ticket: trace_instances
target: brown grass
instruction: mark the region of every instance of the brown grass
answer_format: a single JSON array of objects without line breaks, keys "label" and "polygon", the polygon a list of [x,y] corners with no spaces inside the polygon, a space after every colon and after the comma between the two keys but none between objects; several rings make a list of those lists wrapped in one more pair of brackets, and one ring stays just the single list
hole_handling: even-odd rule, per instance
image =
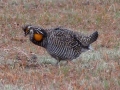
[{"label": "brown grass", "polygon": [[[119,0],[78,0],[33,0],[35,1],[29,0],[1,0],[0,3],[0,88],[3,90],[119,90],[120,88],[120,4]],[[28,38],[25,38],[21,27],[26,24],[38,25],[44,28],[51,28],[55,27],[60,26],[81,32],[89,34],[96,30],[99,32],[99,37],[97,41],[93,44],[94,48],[94,51],[90,51],[83,54],[78,59],[73,61],[75,63],[72,65],[61,65],[59,68],[54,65],[56,61],[52,58],[47,53],[43,48],[36,46],[30,42]],[[38,58],[34,60],[31,58],[36,55]]]}]

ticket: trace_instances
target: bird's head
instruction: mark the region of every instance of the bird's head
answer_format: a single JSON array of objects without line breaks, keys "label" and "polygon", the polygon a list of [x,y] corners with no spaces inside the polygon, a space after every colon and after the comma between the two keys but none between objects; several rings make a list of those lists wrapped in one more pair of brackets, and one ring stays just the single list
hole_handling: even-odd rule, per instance
[{"label": "bird's head", "polygon": [[22,27],[23,30],[26,37],[30,32],[30,29],[32,29],[32,25],[26,25]]},{"label": "bird's head", "polygon": [[30,35],[30,39],[33,40],[38,41],[42,41],[45,36],[46,38],[47,34],[46,32],[43,28],[39,27],[30,25],[26,25],[22,27],[23,30],[26,37],[29,33]]}]

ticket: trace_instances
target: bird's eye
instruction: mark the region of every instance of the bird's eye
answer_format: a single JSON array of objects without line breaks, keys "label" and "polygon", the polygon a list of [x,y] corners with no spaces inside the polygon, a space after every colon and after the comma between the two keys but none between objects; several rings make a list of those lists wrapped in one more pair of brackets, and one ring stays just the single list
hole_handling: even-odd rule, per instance
[{"label": "bird's eye", "polygon": [[26,34],[27,33],[30,31],[31,27],[32,26],[28,26],[25,30]]},{"label": "bird's eye", "polygon": [[27,28],[26,31],[26,33],[30,30]]}]

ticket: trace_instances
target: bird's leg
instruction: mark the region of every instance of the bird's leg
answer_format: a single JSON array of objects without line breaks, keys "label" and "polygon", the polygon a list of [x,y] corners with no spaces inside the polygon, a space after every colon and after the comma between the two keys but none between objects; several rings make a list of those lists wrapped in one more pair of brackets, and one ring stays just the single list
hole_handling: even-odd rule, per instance
[{"label": "bird's leg", "polygon": [[65,64],[66,65],[67,65],[69,61],[67,60]]},{"label": "bird's leg", "polygon": [[60,70],[60,63],[59,65],[60,60],[57,60],[56,67],[57,65]]},{"label": "bird's leg", "polygon": [[58,66],[60,61],[61,60],[57,60],[56,66]]}]

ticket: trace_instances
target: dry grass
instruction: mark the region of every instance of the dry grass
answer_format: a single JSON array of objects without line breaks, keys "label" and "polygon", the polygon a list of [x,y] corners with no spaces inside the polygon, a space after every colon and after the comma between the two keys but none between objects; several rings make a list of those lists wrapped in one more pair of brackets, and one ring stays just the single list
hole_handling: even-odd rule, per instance
[{"label": "dry grass", "polygon": [[[0,89],[5,90],[99,90],[120,90],[120,1],[118,0],[59,0],[33,0],[35,1],[29,0],[0,0]],[[29,24],[38,25],[44,28],[51,28],[55,27],[60,26],[74,30],[84,33],[91,33],[96,30],[99,32],[99,37],[97,41],[93,44],[94,48],[94,51],[90,51],[82,54],[78,59],[73,61],[75,63],[72,65],[62,65],[59,67],[54,66],[56,60],[50,57],[44,49],[40,47],[36,46],[30,42],[28,38],[25,38],[23,32],[21,28],[24,24]],[[33,58],[33,57],[37,56],[37,59]]]}]

